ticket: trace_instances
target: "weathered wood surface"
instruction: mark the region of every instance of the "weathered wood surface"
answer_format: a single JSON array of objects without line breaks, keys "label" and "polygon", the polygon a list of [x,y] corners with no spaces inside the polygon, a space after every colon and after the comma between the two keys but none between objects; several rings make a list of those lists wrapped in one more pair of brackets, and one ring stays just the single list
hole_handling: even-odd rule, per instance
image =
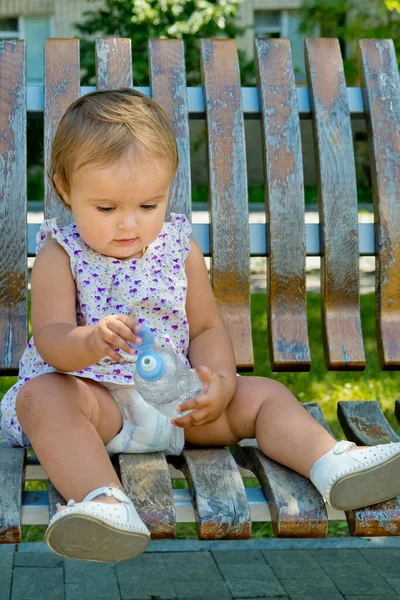
[{"label": "weathered wood surface", "polygon": [[256,65],[260,104],[265,182],[265,198],[269,245],[267,288],[268,302],[268,330],[271,366],[273,371],[301,371],[310,369],[310,354],[307,330],[306,305],[306,277],[305,262],[306,256],[304,216],[304,187],[299,115],[289,40],[257,40],[256,42]]},{"label": "weathered wood surface", "polygon": [[234,459],[228,450],[207,448],[208,449],[185,449],[179,457],[174,456],[168,457],[171,463],[184,473],[193,498],[196,516],[196,522],[199,539],[248,539],[251,535],[251,517],[243,482]]},{"label": "weathered wood surface", "polygon": [[[68,106],[80,96],[80,74],[79,43],[77,39],[47,39],[45,43],[45,90],[44,113],[44,165],[46,174],[49,164],[52,142],[58,125]],[[65,207],[56,194],[49,179],[45,176],[45,191],[44,212],[45,218],[57,217],[57,225],[64,225],[71,222],[72,218],[70,211]]]},{"label": "weathered wood surface", "polygon": [[392,428],[383,413],[377,401],[339,401],[337,409],[338,419],[345,434],[348,439],[360,445],[374,445],[382,443],[396,442],[400,441],[400,438]]},{"label": "weathered wood surface", "polygon": [[[381,443],[388,443],[394,441],[400,441],[399,437],[391,427],[382,412],[378,403],[374,401],[358,401],[352,402],[340,401],[338,405],[338,418],[346,437],[360,445],[373,445]],[[400,534],[400,500],[396,499],[348,512],[346,516],[351,533],[356,536],[388,536]]]},{"label": "weathered wood surface", "polygon": [[359,41],[359,56],[360,72],[369,138],[374,209],[376,228],[376,300],[378,349],[382,369],[400,369],[400,205],[399,200],[400,176],[400,85],[396,54],[391,40],[365,40]]},{"label": "weathered wood surface", "polygon": [[357,193],[353,144],[347,93],[339,44],[335,39],[308,39],[306,41],[306,61],[316,152],[320,222],[323,244],[323,255],[321,259],[321,293],[325,355],[327,367],[332,370],[361,370],[365,368],[365,359],[362,335],[359,302],[359,262]]},{"label": "weathered wood surface", "polygon": [[22,448],[10,448],[0,447],[0,543],[20,543],[22,534],[20,517],[23,486],[23,477],[25,450]]},{"label": "weathered wood surface", "polygon": [[131,42],[131,38],[109,38],[105,39],[96,39],[96,71],[97,89],[101,90],[106,89],[133,88],[132,63]]},{"label": "weathered wood surface", "polygon": [[163,538],[175,538],[176,522],[176,515],[170,475],[167,462],[163,453],[150,453],[141,455],[135,454],[119,454],[119,467],[123,486],[126,493],[132,500],[140,516],[150,531],[152,539]]},{"label": "weathered wood surface", "polygon": [[57,510],[57,504],[66,505],[67,501],[58,491],[49,480],[48,492],[49,504],[49,520],[53,517]]},{"label": "weathered wood surface", "polygon": [[2,223],[0,241],[0,373],[14,375],[18,369],[18,364],[27,342],[27,250],[26,227],[26,100],[25,83],[26,77],[25,42],[21,40],[1,41],[0,42],[0,82],[1,88],[0,107],[0,210]]},{"label": "weathered wood surface", "polygon": [[209,189],[212,253],[211,281],[221,313],[228,328],[234,344],[237,365],[242,369],[252,369],[254,360],[251,339],[250,306],[249,260],[248,202],[244,123],[239,67],[235,41],[204,39],[201,46],[201,62],[206,108],[207,140],[209,163]]},{"label": "weathered wood surface", "polygon": [[179,157],[179,166],[170,193],[168,212],[184,213],[191,220],[191,185],[190,162],[190,144],[185,62],[183,41],[177,40],[168,40],[150,40],[149,47],[150,79],[152,98],[164,108],[173,125],[177,142]]},{"label": "weathered wood surface", "polygon": [[308,479],[265,456],[258,448],[252,445],[248,445],[244,442],[231,448],[232,454],[239,465],[252,471],[259,481],[270,510],[272,527],[275,536],[281,538],[285,537],[316,538],[325,537],[327,533],[328,520],[324,501],[316,489]]}]

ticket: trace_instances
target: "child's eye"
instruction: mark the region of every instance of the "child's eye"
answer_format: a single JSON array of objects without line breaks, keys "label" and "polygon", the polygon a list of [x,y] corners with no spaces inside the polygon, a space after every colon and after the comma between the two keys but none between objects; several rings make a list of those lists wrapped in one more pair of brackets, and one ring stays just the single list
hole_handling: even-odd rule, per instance
[{"label": "child's eye", "polygon": [[146,211],[151,210],[158,208],[157,207],[157,205],[155,204],[153,205],[143,205],[140,207]]},{"label": "child's eye", "polygon": [[98,205],[97,210],[104,213],[109,213],[113,211],[114,209],[114,207],[103,207],[99,206]]}]

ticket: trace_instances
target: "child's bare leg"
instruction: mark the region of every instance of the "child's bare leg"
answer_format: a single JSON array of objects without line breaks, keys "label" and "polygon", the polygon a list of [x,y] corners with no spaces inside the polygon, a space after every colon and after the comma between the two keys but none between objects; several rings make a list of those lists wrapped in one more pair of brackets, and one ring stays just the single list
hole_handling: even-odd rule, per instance
[{"label": "child's bare leg", "polygon": [[349,510],[385,501],[400,495],[400,442],[368,447],[357,447],[349,442],[338,442],[314,420],[283,385],[273,380],[257,377],[240,377],[235,395],[220,418],[207,426],[186,428],[185,437],[188,442],[201,445],[207,444],[230,445],[242,439],[256,437],[259,447],[266,455],[311,479],[314,485],[331,505],[340,510]]},{"label": "child's bare leg", "polygon": [[269,457],[308,477],[312,466],[315,461],[335,446],[336,440],[310,416],[289,390],[279,382],[267,378],[257,377],[239,377],[237,383],[237,392],[225,412],[216,422],[200,427],[192,427],[185,430],[185,439],[190,443],[202,445],[212,444],[231,445],[245,438],[256,438],[260,449]]},{"label": "child's bare leg", "polygon": [[[122,419],[118,406],[109,392],[99,384],[87,379],[80,379],[73,376],[55,373],[41,375],[26,383],[18,394],[16,408],[18,419],[31,444],[54,486],[68,500],[72,498],[76,501],[80,501],[91,491],[103,486],[122,487],[109,458],[104,445],[118,433],[122,426]],[[117,502],[110,498],[96,498],[97,501]]]}]

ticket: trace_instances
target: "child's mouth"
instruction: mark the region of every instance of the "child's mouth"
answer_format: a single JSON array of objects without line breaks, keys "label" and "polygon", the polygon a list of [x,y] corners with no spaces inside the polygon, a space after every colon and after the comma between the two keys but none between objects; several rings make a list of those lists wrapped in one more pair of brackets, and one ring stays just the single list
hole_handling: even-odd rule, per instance
[{"label": "child's mouth", "polygon": [[138,239],[136,238],[131,238],[129,239],[119,239],[113,240],[117,243],[123,245],[129,245],[133,243]]}]

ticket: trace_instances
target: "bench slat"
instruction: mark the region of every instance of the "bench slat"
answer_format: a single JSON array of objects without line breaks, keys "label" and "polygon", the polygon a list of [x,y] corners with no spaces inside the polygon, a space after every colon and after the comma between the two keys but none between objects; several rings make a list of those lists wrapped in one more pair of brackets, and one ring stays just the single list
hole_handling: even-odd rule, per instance
[{"label": "bench slat", "polygon": [[106,39],[96,39],[96,65],[97,89],[101,90],[108,89],[117,89],[123,87],[133,88],[131,48],[131,38],[108,38]]},{"label": "bench slat", "polygon": [[279,538],[288,537],[303,537],[318,538],[326,536],[328,520],[324,502],[317,490],[308,479],[265,456],[257,446],[248,445],[247,441],[231,448],[233,454],[239,465],[253,471],[260,483],[271,513],[271,519],[274,535]]},{"label": "bench slat", "polygon": [[0,195],[0,208],[2,219],[0,242],[0,312],[1,372],[6,375],[16,369],[27,342],[27,277],[26,254],[27,250],[26,217],[26,105],[25,83],[26,77],[25,52],[25,42],[21,40],[4,41],[0,41],[0,79],[1,83],[0,108],[0,156],[1,160],[0,173],[1,190]]},{"label": "bench slat", "polygon": [[199,539],[248,539],[251,535],[251,517],[243,482],[232,454],[227,449],[188,449],[184,450],[179,457],[173,456],[168,458],[174,466],[183,472],[186,478],[192,495],[196,513],[196,521]]},{"label": "bench slat", "polygon": [[[337,409],[339,421],[348,439],[360,445],[373,445],[381,443],[398,442],[400,438],[391,427],[385,417],[377,401],[339,401]],[[354,536],[387,536],[400,534],[400,498],[392,500],[361,509],[347,512],[347,518],[350,531]]]},{"label": "bench slat", "polygon": [[325,354],[328,370],[362,370],[366,367],[361,327],[359,299],[358,224],[355,166],[350,118],[342,60],[338,41],[333,39],[308,39],[306,41],[306,63],[312,109],[319,197],[319,210],[324,252],[321,262],[321,293]]},{"label": "bench slat", "polygon": [[400,369],[400,330],[398,317],[400,310],[400,211],[399,198],[400,176],[400,83],[396,56],[392,40],[362,40],[359,44],[359,58],[369,138],[374,209],[377,230],[376,249],[377,258],[376,262],[377,336],[379,356],[382,369]]},{"label": "bench slat", "polygon": [[20,543],[22,534],[21,529],[21,506],[23,486],[23,478],[25,450],[22,448],[10,448],[0,447],[0,543]]},{"label": "bench slat", "polygon": [[145,454],[122,454],[118,455],[119,466],[122,483],[127,494],[132,500],[140,516],[150,531],[152,539],[163,538],[175,538],[176,514],[172,486],[167,462],[163,452]]},{"label": "bench slat", "polygon": [[239,68],[235,41],[204,39],[201,46],[201,63],[207,115],[207,136],[209,163],[209,192],[213,255],[211,277],[214,292],[221,312],[234,344],[237,366],[242,369],[252,370],[254,361],[253,356],[250,316],[248,205],[247,180],[244,125]]},{"label": "bench slat", "polygon": [[[60,121],[68,106],[80,96],[80,80],[79,41],[75,39],[65,39],[47,39],[45,45],[45,94],[44,117],[44,172],[47,173],[50,157],[51,147],[55,132]],[[58,198],[49,179],[45,176],[45,191],[44,214],[45,218],[57,218],[57,225],[64,225],[71,222],[71,214]]]},{"label": "bench slat", "polygon": [[273,371],[307,371],[310,367],[310,352],[308,340],[306,310],[306,246],[304,220],[304,197],[303,174],[300,127],[296,92],[289,40],[260,40],[256,42],[256,65],[260,95],[260,104],[264,155],[265,195],[269,246],[268,275],[268,329],[271,365]]},{"label": "bench slat", "polygon": [[170,193],[169,212],[183,213],[191,220],[191,188],[189,118],[184,50],[183,42],[179,40],[154,40],[149,41],[150,79],[153,99],[159,103],[165,110],[173,125],[177,142],[179,157],[179,166]]}]

